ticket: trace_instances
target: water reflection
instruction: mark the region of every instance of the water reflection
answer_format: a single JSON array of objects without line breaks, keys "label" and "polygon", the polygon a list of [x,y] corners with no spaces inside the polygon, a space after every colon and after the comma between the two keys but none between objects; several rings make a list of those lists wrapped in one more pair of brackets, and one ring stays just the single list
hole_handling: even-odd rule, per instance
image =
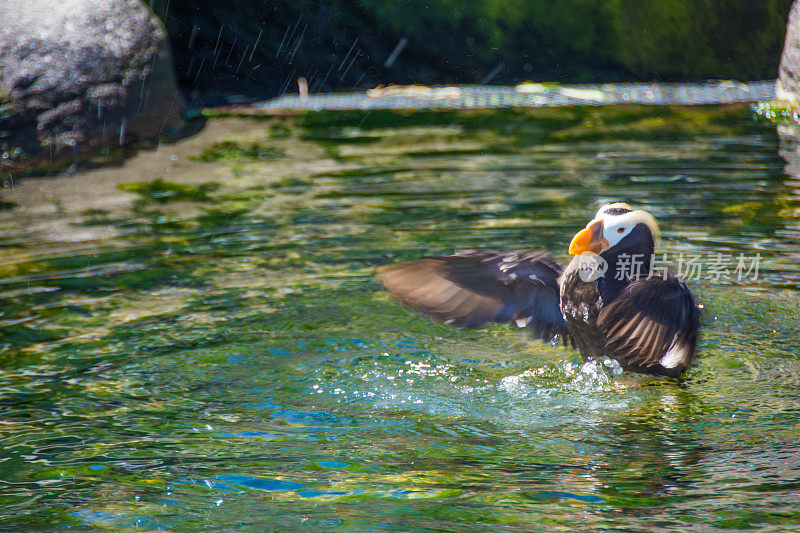
[{"label": "water reflection", "polygon": [[[772,128],[754,123],[747,109],[624,107],[436,113],[340,113],[262,120],[216,120],[196,138],[134,157],[121,168],[101,169],[58,180],[30,180],[7,195],[19,207],[1,212],[0,352],[0,523],[9,527],[197,528],[199,524],[235,524],[237,528],[382,530],[623,528],[672,532],[690,527],[785,527],[796,518],[798,375],[800,300],[798,293],[797,186],[790,143],[777,137]],[[717,283],[701,277],[691,285],[706,307],[699,359],[682,384],[618,373],[611,365],[582,366],[575,352],[530,341],[501,325],[484,331],[454,331],[407,313],[382,295],[373,280],[376,265],[471,247],[546,249],[563,260],[567,241],[598,206],[614,198],[636,203],[659,217],[668,254],[761,253],[765,263],[757,280]]]}]

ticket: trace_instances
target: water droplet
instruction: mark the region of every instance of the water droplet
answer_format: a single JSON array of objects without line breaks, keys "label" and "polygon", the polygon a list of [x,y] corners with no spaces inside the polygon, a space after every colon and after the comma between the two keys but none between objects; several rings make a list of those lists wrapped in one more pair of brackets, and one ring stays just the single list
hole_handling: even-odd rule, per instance
[{"label": "water droplet", "polygon": [[603,365],[611,371],[613,375],[617,375],[622,374],[623,370],[619,362],[613,359],[607,358],[603,360]]}]

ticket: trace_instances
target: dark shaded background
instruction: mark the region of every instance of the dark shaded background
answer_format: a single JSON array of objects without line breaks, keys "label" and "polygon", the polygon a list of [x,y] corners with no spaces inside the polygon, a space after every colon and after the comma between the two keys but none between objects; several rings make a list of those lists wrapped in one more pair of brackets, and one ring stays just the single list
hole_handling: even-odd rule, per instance
[{"label": "dark shaded background", "polygon": [[[204,1],[150,0],[150,4],[165,22],[174,51],[179,82],[195,103],[216,104],[267,98],[288,91],[297,92],[297,78],[306,77],[311,92],[370,88],[380,84],[515,83],[526,80],[569,82],[734,79],[742,81],[775,78],[791,0],[605,0],[477,0],[469,3],[451,0]],[[391,65],[386,61],[403,38],[408,42]]]}]

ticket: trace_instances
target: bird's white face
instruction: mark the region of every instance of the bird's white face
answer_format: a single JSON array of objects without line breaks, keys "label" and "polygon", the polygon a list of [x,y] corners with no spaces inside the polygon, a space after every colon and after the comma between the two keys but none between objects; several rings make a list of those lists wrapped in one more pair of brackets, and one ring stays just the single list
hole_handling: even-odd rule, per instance
[{"label": "bird's white face", "polygon": [[657,223],[649,213],[641,210],[633,211],[626,203],[613,203],[602,207],[591,222],[573,238],[569,250],[569,254],[578,255],[587,252],[599,253],[616,245],[621,241],[639,224],[644,224],[650,229],[654,242],[658,243],[659,233]]},{"label": "bird's white face", "polygon": [[611,248],[617,244],[632,231],[633,227],[642,221],[639,216],[633,216],[643,212],[632,211],[627,213],[619,215],[602,214],[598,213],[597,219],[603,220],[603,239],[609,244],[604,248]]}]

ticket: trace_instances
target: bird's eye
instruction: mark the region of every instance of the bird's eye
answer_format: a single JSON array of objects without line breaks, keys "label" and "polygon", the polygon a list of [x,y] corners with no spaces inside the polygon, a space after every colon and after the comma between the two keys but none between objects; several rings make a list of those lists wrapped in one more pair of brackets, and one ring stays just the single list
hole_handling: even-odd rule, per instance
[{"label": "bird's eye", "polygon": [[617,229],[618,234],[619,233],[623,233],[625,230],[625,228],[623,227],[621,227]]}]

